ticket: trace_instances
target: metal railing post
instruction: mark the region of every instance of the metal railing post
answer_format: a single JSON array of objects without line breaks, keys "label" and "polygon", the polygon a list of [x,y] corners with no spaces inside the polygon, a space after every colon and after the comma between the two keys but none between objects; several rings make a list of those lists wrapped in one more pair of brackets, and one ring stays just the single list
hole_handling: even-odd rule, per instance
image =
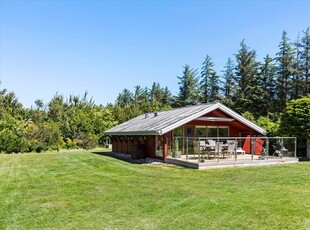
[{"label": "metal railing post", "polygon": [[186,161],[188,161],[188,138],[186,138]]},{"label": "metal railing post", "polygon": [[269,155],[269,138],[267,138],[266,141],[266,153],[267,157],[266,155],[268,161]]},{"label": "metal railing post", "polygon": [[294,140],[295,138],[295,144],[294,157],[297,158],[297,139],[295,136]]},{"label": "metal railing post", "polygon": [[252,136],[251,141],[251,161],[253,161],[254,157],[255,144],[254,139]]},{"label": "metal railing post", "polygon": [[199,137],[198,146],[199,149],[198,154],[198,162],[199,164],[199,160],[201,152],[200,139]]},{"label": "metal railing post", "polygon": [[279,139],[282,141],[280,141],[281,143],[281,147],[280,154],[281,152],[280,156],[280,159],[282,159],[283,155],[283,145],[284,147],[283,142],[283,138]]},{"label": "metal railing post", "polygon": [[238,142],[236,138],[235,140],[235,147],[234,152],[235,150],[234,154],[235,152],[235,161],[237,161],[237,150],[238,146],[237,148],[238,144]]},{"label": "metal railing post", "polygon": [[217,162],[219,162],[219,140],[218,138],[217,145]]}]

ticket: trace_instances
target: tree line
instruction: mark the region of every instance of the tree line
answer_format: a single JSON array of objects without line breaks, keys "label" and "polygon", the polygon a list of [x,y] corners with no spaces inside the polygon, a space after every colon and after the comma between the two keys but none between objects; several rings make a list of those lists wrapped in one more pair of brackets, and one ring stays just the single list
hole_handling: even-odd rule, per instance
[{"label": "tree line", "polygon": [[151,87],[134,86],[134,92],[126,88],[119,94],[114,104],[110,103],[105,106],[95,104],[92,98],[88,100],[87,91],[83,97],[71,95],[67,98],[57,94],[45,105],[42,100],[35,100],[35,106],[29,109],[24,107],[19,103],[15,94],[4,89],[0,93],[0,152],[16,152],[35,151],[39,152],[48,149],[73,148],[89,148],[107,143],[107,138],[103,135],[103,131],[144,113],[164,110],[201,103],[221,102],[269,131],[270,135],[288,135],[287,127],[281,133],[281,116],[290,101],[305,97],[310,93],[310,42],[309,27],[293,43],[284,30],[278,48],[278,52],[274,58],[267,54],[261,62],[257,61],[256,50],[249,48],[243,39],[238,50],[233,58],[228,58],[227,63],[219,75],[214,69],[214,63],[208,54],[203,61],[200,69],[194,68],[187,64],[183,67],[182,76],[177,76],[179,88],[178,94],[173,95],[167,87],[163,87],[155,81]]},{"label": "tree line", "polygon": [[309,28],[302,32],[302,37],[291,43],[286,31],[283,32],[281,40],[278,47],[280,49],[274,58],[267,54],[264,58],[262,62],[257,61],[256,50],[249,48],[246,44],[244,40],[240,43],[240,48],[234,56],[234,58],[228,58],[227,63],[220,75],[214,69],[214,64],[211,57],[207,54],[200,69],[192,68],[187,63],[183,68],[183,75],[177,77],[179,86],[179,92],[173,96],[167,87],[161,88],[159,84],[154,82],[151,89],[135,86],[134,93],[125,88],[119,95],[116,100],[116,110],[118,115],[120,110],[124,110],[121,120],[122,122],[142,113],[152,111],[198,104],[198,103],[221,102],[240,113],[249,112],[256,120],[261,116],[272,116],[277,117],[284,109],[288,101],[300,98],[310,93],[310,39]]},{"label": "tree line", "polygon": [[77,148],[91,148],[101,144],[105,144],[107,140],[103,133],[103,131],[116,125],[117,123],[109,108],[101,105],[95,105],[93,99],[88,99],[86,91],[83,97],[71,95],[67,99],[62,95],[56,94],[49,103],[44,104],[42,100],[35,100],[35,106],[29,109],[22,106],[13,92],[9,92],[5,89],[0,91],[0,152],[10,153],[15,152],[28,152],[33,151],[40,152],[48,149],[55,150],[62,148],[72,149]]}]

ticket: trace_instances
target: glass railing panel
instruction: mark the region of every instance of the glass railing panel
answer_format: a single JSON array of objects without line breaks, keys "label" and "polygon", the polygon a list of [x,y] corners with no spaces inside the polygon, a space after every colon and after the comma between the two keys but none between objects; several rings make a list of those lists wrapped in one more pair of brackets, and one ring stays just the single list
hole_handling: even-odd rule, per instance
[{"label": "glass railing panel", "polygon": [[[169,156],[173,158],[178,158],[182,160],[195,162],[216,161],[243,161],[266,160],[277,157],[295,157],[296,147],[296,138],[288,137],[204,137],[190,138],[174,137]],[[281,143],[281,148],[279,149],[276,145]]]}]

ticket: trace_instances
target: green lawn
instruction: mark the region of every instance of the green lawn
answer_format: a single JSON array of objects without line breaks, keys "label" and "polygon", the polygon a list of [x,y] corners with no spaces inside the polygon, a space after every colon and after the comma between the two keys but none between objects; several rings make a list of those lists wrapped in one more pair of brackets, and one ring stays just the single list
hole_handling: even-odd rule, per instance
[{"label": "green lawn", "polygon": [[181,229],[310,229],[310,163],[302,163],[270,166],[205,170],[196,170],[167,165],[133,164],[107,156],[95,154],[90,151],[70,151],[57,153],[44,153],[16,154],[8,155],[0,154],[0,229]]}]

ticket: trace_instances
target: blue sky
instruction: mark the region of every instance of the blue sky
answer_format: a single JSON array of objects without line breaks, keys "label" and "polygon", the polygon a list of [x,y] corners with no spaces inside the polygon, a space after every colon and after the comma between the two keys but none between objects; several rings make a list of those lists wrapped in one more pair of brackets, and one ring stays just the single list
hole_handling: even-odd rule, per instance
[{"label": "blue sky", "polygon": [[282,31],[286,30],[292,40],[310,25],[310,1],[181,1],[146,1],[56,0],[51,1],[45,0],[0,0],[0,75],[1,87],[15,92],[24,106],[30,107],[37,98],[47,102],[57,93],[67,96],[71,94],[82,95],[86,89],[98,104],[114,103],[117,96],[125,87],[133,91],[134,85],[149,86],[155,81],[169,88],[175,95],[178,91],[177,76],[181,76],[184,64],[188,64],[194,68],[200,68],[207,53],[212,59],[219,75],[229,56],[234,59],[234,54],[238,51],[240,42],[244,39],[250,48],[257,50],[257,59],[261,61],[267,53],[273,56],[277,53]]}]

